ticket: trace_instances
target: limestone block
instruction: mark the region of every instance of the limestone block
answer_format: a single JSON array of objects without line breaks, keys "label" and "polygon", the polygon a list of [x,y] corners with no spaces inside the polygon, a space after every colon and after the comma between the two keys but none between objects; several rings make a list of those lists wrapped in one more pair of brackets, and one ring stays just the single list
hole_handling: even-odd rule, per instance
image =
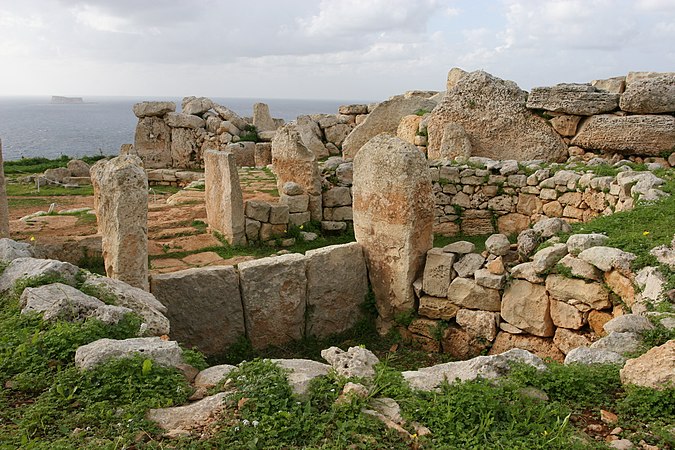
[{"label": "limestone block", "polygon": [[472,277],[476,270],[480,269],[484,265],[485,259],[482,255],[475,253],[470,253],[463,256],[453,265],[453,269],[457,272],[457,276],[462,277]]},{"label": "limestone block", "polygon": [[288,205],[290,213],[299,213],[308,211],[309,201],[309,195],[306,194],[302,195],[298,195],[290,196],[285,194],[281,194],[280,199],[280,203],[283,204]]},{"label": "limestone block", "polygon": [[478,269],[474,274],[475,280],[478,285],[488,288],[498,290],[503,288],[505,284],[506,280],[506,276],[502,274],[495,274],[491,273],[489,269]]},{"label": "limestone block", "polygon": [[306,265],[306,257],[299,254],[288,254],[239,263],[240,284],[245,316],[247,336],[254,348],[260,349],[272,345],[279,345],[303,338],[305,330],[305,313],[307,288]]},{"label": "limestone block", "polygon": [[154,117],[152,116],[160,117],[170,112],[174,112],[176,110],[176,106],[174,102],[153,102],[145,101],[133,105],[132,110],[135,116],[139,118],[139,119],[147,117]]},{"label": "limestone block", "polygon": [[434,160],[444,160],[442,159],[452,160],[457,157],[467,158],[472,156],[472,145],[469,135],[461,124],[454,122],[448,122],[443,127],[441,140],[438,149],[431,147],[428,148],[428,158]]},{"label": "limestone block", "polygon": [[487,339],[489,341],[493,341],[497,334],[497,327],[498,315],[496,318],[494,312],[465,309],[460,309],[456,315],[456,320],[457,324],[467,331],[471,337]]},{"label": "limestone block", "polygon": [[641,155],[658,156],[665,151],[671,150],[675,144],[675,117],[664,115],[633,115],[629,116],[600,115],[591,117],[583,124],[571,143],[582,148],[600,150],[607,152],[614,152],[626,155],[637,154]]},{"label": "limestone block", "polygon": [[643,333],[654,328],[654,326],[647,317],[634,314],[624,314],[624,315],[616,317],[602,325],[604,329],[607,333],[618,332],[624,332]]},{"label": "limestone block", "polygon": [[553,336],[554,332],[553,324],[550,313],[549,297],[544,286],[536,284],[523,280],[514,280],[506,289],[502,301],[501,316],[506,321],[522,330],[534,335],[544,337]]},{"label": "limestone block", "polygon": [[245,224],[246,236],[249,241],[255,241],[259,240],[259,236],[261,228],[261,222],[247,218],[246,219]]},{"label": "limestone block", "polygon": [[2,142],[0,139],[0,238],[9,238],[9,220],[8,203],[5,184],[4,168],[3,163],[2,146]]},{"label": "limestone block", "polygon": [[546,279],[546,288],[553,299],[572,304],[582,303],[594,309],[602,309],[610,307],[609,293],[601,284],[578,279],[572,279],[566,278],[560,275],[549,275]]},{"label": "limestone block", "polygon": [[250,200],[245,203],[245,213],[246,217],[261,222],[269,222],[270,211],[271,207],[269,203],[262,201]]},{"label": "limestone block", "polygon": [[144,167],[148,169],[157,168],[164,168],[172,166],[171,150],[171,130],[164,120],[158,117],[151,116],[151,117],[140,118],[136,127],[133,147],[136,155],[143,161]]},{"label": "limestone block", "polygon": [[611,93],[620,94],[624,92],[626,83],[626,78],[627,77],[623,76],[606,79],[594,80],[591,83],[591,85],[597,88]]},{"label": "limestone block", "polygon": [[18,258],[30,258],[34,256],[33,247],[28,243],[14,241],[8,238],[0,238],[0,262],[8,263]]},{"label": "limestone block", "polygon": [[402,117],[396,131],[396,135],[400,138],[409,143],[415,144],[415,138],[417,134],[422,117],[415,114]]},{"label": "limestone block", "polygon": [[242,191],[239,182],[239,178],[234,156],[232,153],[209,150],[204,154],[205,170],[205,192],[207,219],[210,229],[219,233],[232,245],[242,245],[246,244],[245,225],[245,217]]},{"label": "limestone block", "polygon": [[453,303],[464,308],[473,309],[477,309],[489,311],[500,311],[501,307],[501,297],[498,290],[485,288],[477,284],[474,280],[466,278],[455,278],[450,284],[447,295],[448,300]]},{"label": "limestone block", "polygon": [[560,264],[570,270],[572,276],[589,280],[598,281],[602,281],[603,273],[594,266],[569,254],[560,260],[559,264]]},{"label": "limestone block", "polygon": [[325,207],[352,206],[352,199],[349,187],[335,187],[330,189],[322,194],[323,198],[323,206]]},{"label": "limestone block", "polygon": [[323,134],[316,121],[315,121],[309,116],[303,115],[296,118],[298,133],[303,144],[314,154],[317,159],[324,158],[329,155],[329,151],[323,141]]},{"label": "limestone block", "polygon": [[675,112],[675,73],[665,73],[660,75],[638,79],[634,79],[627,83],[625,92],[621,95],[620,104],[622,110],[634,113],[643,114],[651,114],[670,113]]},{"label": "limestone block", "polygon": [[259,142],[255,144],[254,159],[255,167],[261,168],[266,166],[272,163],[272,148],[271,143],[265,142]]},{"label": "limestone block", "polygon": [[585,335],[565,328],[559,327],[556,330],[553,340],[554,343],[562,353],[566,355],[574,349],[581,347],[590,347],[591,341]]},{"label": "limestone block", "polygon": [[352,126],[345,124],[338,124],[324,129],[326,141],[332,143],[338,147],[341,147],[344,141],[349,134],[352,130]]},{"label": "limestone block", "polygon": [[139,354],[161,366],[168,367],[176,367],[183,364],[182,351],[176,341],[167,341],[157,337],[149,337],[145,338],[134,338],[122,340],[106,339],[101,339],[80,347],[75,352],[75,366],[83,370],[88,370],[112,359],[119,359]]},{"label": "limestone block", "polygon": [[238,274],[233,266],[223,266],[184,270],[167,274],[155,275],[151,278],[151,292],[167,309],[167,316],[170,322],[172,337],[190,348],[196,348],[207,355],[215,355],[223,352],[245,334],[243,310],[239,289]]},{"label": "limestone block", "polygon": [[533,88],[527,100],[527,108],[544,110],[582,116],[589,116],[609,112],[619,108],[619,95],[598,89],[589,84],[583,84],[563,83],[550,87],[541,87]]},{"label": "limestone block", "polygon": [[520,349],[524,351],[530,352],[540,358],[544,359],[548,358],[561,363],[564,359],[564,355],[554,344],[551,339],[542,337],[523,334],[512,334],[504,332],[499,332],[490,350],[489,355],[497,355],[501,353],[515,349]]},{"label": "limestone block", "polygon": [[170,112],[165,115],[165,121],[169,127],[174,128],[188,128],[192,129],[203,128],[205,127],[205,123],[204,119],[192,114]]},{"label": "limestone block", "polygon": [[[271,239],[285,235],[287,228],[288,221],[284,224],[262,223],[260,229],[260,241],[267,241]],[[290,214],[288,218],[290,221]]]},{"label": "limestone block", "polygon": [[567,147],[558,134],[540,118],[528,111],[525,105],[527,93],[519,89],[515,83],[499,79],[482,71],[476,71],[463,76],[445,96],[436,109],[432,112],[428,125],[429,142],[427,151],[432,155],[440,149],[446,124],[452,122],[458,123],[465,129],[472,145],[471,154],[496,159],[513,159],[520,160],[541,159],[555,161],[567,158]]},{"label": "limestone block", "polygon": [[626,358],[615,352],[602,349],[582,347],[578,347],[569,351],[564,361],[564,365],[574,364],[572,363],[589,365],[590,364],[623,364]]},{"label": "limestone block", "polygon": [[519,233],[523,231],[528,229],[530,225],[530,219],[527,215],[516,213],[511,213],[498,217],[497,222],[497,227],[499,232],[505,234],[512,234]]},{"label": "limestone block", "polygon": [[270,204],[269,222],[272,224],[284,224],[288,223],[289,219],[289,209],[288,205],[282,204]]},{"label": "limestone block", "polygon": [[202,162],[201,149],[197,142],[197,137],[193,129],[186,128],[172,128],[171,133],[171,166],[182,169],[199,168]]},{"label": "limestone block", "polygon": [[439,297],[443,297],[447,296],[448,287],[452,278],[455,255],[450,253],[445,253],[440,249],[430,249],[427,253],[425,267],[424,265],[423,286],[424,292],[431,296]]},{"label": "limestone block", "polygon": [[293,181],[303,187],[305,193],[312,195],[321,195],[321,177],[315,155],[303,144],[297,127],[291,124],[287,124],[278,130],[272,141],[272,158],[273,170],[277,178],[277,188],[281,192],[285,183],[289,181]]},{"label": "limestone block", "polygon": [[102,236],[102,253],[105,263],[106,274],[111,278],[117,279],[139,288],[148,289],[147,213],[148,209],[148,181],[140,159],[135,156],[128,155],[117,157],[99,165],[92,172],[92,178],[97,178],[94,183],[95,207],[97,215],[99,232]]},{"label": "limestone block", "polygon": [[298,213],[289,213],[289,226],[300,226],[307,223],[311,221],[311,216],[309,211]]},{"label": "limestone block", "polygon": [[220,418],[226,408],[226,393],[221,392],[214,395],[203,398],[196,402],[183,406],[153,409],[149,409],[146,415],[146,419],[155,422],[159,428],[167,431],[166,435],[176,436],[182,434],[204,430],[216,420]]},{"label": "limestone block", "polygon": [[569,237],[567,241],[568,252],[575,256],[589,248],[597,246],[601,246],[607,242],[609,238],[603,234],[594,233],[590,234],[576,234]]},{"label": "limestone block", "polygon": [[551,299],[550,308],[550,312],[553,323],[555,326],[564,328],[577,330],[581,328],[585,323],[583,315],[578,309],[571,305],[566,303]]},{"label": "limestone block", "polygon": [[627,276],[631,273],[630,264],[636,257],[634,254],[626,252],[616,248],[601,246],[595,246],[584,250],[578,254],[579,258],[593,265],[604,272],[616,269]]},{"label": "limestone block", "polygon": [[559,243],[549,247],[547,247],[537,252],[532,258],[532,262],[535,272],[540,274],[548,271],[556,265],[568,252],[566,244]]},{"label": "limestone block", "polygon": [[448,300],[447,297],[434,297],[425,295],[420,298],[419,302],[418,315],[432,319],[450,320],[455,317],[459,307]]},{"label": "limestone block", "polygon": [[272,119],[268,105],[264,103],[254,103],[253,108],[253,124],[256,128],[257,131],[273,131],[277,129],[273,119]]},{"label": "limestone block", "polygon": [[346,377],[354,377],[373,378],[375,374],[374,366],[379,363],[379,359],[370,351],[361,347],[350,347],[346,352],[336,347],[331,347],[321,351],[321,355],[333,368],[340,375]]},{"label": "limestone block", "polygon": [[228,144],[225,149],[226,152],[230,152],[234,154],[236,163],[238,167],[252,167],[256,166],[256,161],[255,157],[256,149],[256,143],[248,141],[241,141],[233,144]]},{"label": "limestone block", "polygon": [[188,96],[183,98],[181,103],[181,107],[184,114],[195,115],[200,115],[206,112],[210,109],[214,107],[214,103],[210,99],[203,97]]},{"label": "limestone block", "polygon": [[581,116],[569,115],[562,115],[554,118],[550,120],[552,126],[561,136],[570,137],[575,136],[577,129]]},{"label": "limestone block", "polygon": [[412,284],[421,273],[427,250],[432,246],[432,232],[434,212],[434,205],[427,163],[423,155],[413,146],[395,137],[382,134],[370,140],[359,152],[354,162],[353,206],[354,228],[356,239],[364,248],[370,278],[380,318],[380,331],[385,331],[391,324],[396,313],[411,310],[414,306],[414,296]]},{"label": "limestone block", "polygon": [[658,347],[654,347],[644,354],[637,358],[628,360],[620,372],[620,377],[623,384],[634,384],[640,386],[661,390],[665,389],[669,386],[675,385],[675,340],[671,340]]}]

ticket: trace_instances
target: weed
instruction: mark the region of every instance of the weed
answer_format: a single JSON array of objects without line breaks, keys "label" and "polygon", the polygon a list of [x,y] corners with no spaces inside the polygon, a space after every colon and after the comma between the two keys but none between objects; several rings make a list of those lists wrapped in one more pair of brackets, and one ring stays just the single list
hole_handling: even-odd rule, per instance
[{"label": "weed", "polygon": [[240,135],[240,141],[246,141],[259,142],[260,140],[258,134],[258,132],[255,126],[248,124],[250,125],[246,125],[244,129]]},{"label": "weed", "polygon": [[418,109],[412,114],[419,116],[423,116],[431,112],[431,111],[424,109]]}]

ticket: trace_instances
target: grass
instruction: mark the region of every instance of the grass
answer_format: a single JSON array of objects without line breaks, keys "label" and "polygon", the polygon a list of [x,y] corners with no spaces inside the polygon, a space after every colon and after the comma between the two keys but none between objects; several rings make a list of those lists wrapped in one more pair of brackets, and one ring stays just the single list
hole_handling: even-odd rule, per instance
[{"label": "grass", "polygon": [[[41,173],[48,169],[62,167],[66,167],[69,161],[74,158],[63,155],[59,158],[55,159],[50,159],[42,157],[28,158],[22,158],[18,160],[8,161],[4,161],[3,166],[6,175],[17,174],[24,174]],[[81,160],[90,165],[101,159],[106,157],[102,155],[95,156],[87,156],[79,158]]]},{"label": "grass", "polygon": [[34,183],[7,183],[6,186],[7,195],[10,197],[15,196],[34,196],[47,197],[70,196],[76,195],[83,196],[89,196],[93,195],[93,188],[90,184],[72,188],[67,188],[55,185],[47,185],[39,187],[39,192]]}]

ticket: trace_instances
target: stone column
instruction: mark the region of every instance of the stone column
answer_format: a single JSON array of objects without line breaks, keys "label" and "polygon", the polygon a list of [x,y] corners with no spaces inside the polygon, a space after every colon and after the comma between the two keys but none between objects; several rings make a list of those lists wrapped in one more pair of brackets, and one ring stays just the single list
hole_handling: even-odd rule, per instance
[{"label": "stone column", "polygon": [[433,237],[432,230],[434,214],[434,201],[426,159],[415,146],[389,134],[380,134],[366,143],[357,154],[354,163],[353,204],[353,217],[356,240],[363,246],[372,288],[375,295],[378,312],[378,331],[384,334],[392,327],[396,314],[412,310],[415,306],[415,299],[412,285],[423,270],[426,252],[432,247]]},{"label": "stone column", "polygon": [[2,142],[0,139],[0,238],[9,238],[9,219],[8,204],[5,186],[5,182],[3,162],[2,149]]},{"label": "stone column", "polygon": [[232,153],[213,150],[209,150],[204,153],[205,171],[205,190],[207,221],[211,231],[220,233],[232,245],[239,245],[246,245],[244,204],[242,191],[240,185],[235,157]]},{"label": "stone column", "polygon": [[147,219],[148,207],[148,180],[139,157],[131,155],[115,157],[109,161],[93,167],[91,171],[93,184],[96,188],[95,193],[95,203],[99,232],[102,236],[102,247],[106,273],[108,277],[126,282],[130,285],[146,290],[149,288],[148,279]]}]

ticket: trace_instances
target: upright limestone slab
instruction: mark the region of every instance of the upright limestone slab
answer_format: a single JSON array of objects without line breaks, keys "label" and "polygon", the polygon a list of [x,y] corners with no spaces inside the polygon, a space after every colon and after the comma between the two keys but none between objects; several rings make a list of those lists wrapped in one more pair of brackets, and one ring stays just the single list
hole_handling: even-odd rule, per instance
[{"label": "upright limestone slab", "polygon": [[304,336],[307,279],[305,274],[306,260],[305,256],[298,254],[289,254],[281,256],[264,258],[239,264],[240,284],[245,316],[247,336],[254,348],[264,348],[271,345],[278,345],[291,341],[300,339]]},{"label": "upright limestone slab", "polygon": [[2,149],[2,142],[0,139],[0,238],[9,238],[9,221],[8,204],[5,186],[5,182],[3,162]]},{"label": "upright limestone slab", "polygon": [[353,326],[362,316],[361,308],[368,290],[368,285],[365,261],[361,245],[356,242],[347,244],[330,246],[306,252],[307,262],[307,317],[306,332],[308,336],[324,337],[347,330]]},{"label": "upright limestone slab", "polygon": [[184,270],[167,274],[156,275],[151,278],[151,292],[167,309],[167,315],[171,324],[171,336],[190,348],[195,347],[207,355],[212,355],[224,352],[229,345],[233,344],[245,334],[243,309],[239,288],[238,274],[233,266],[224,266]]},{"label": "upright limestone slab", "polygon": [[171,129],[161,117],[151,116],[139,118],[135,133],[133,151],[143,160],[145,167],[149,169],[172,167],[171,148]]},{"label": "upright limestone slab", "polygon": [[246,244],[245,227],[245,219],[243,197],[240,185],[235,158],[232,153],[209,150],[204,153],[205,171],[205,192],[207,219],[210,229],[223,235],[228,242],[233,245],[242,245]]},{"label": "upright limestone slab", "polygon": [[378,326],[380,332],[386,332],[391,326],[396,313],[409,311],[414,308],[414,294],[412,284],[422,272],[427,251],[432,247],[432,230],[434,211],[434,203],[427,163],[424,157],[413,145],[388,134],[380,134],[372,139],[361,148],[354,161],[353,215],[356,240],[363,246],[371,283],[375,296],[379,315]]},{"label": "upright limestone slab", "polygon": [[148,181],[140,159],[132,154],[114,158],[100,165],[96,165],[91,171],[96,191],[94,196],[98,222],[98,229],[102,236],[102,247],[107,277],[123,281],[135,287],[148,290],[148,260],[147,237]]}]

